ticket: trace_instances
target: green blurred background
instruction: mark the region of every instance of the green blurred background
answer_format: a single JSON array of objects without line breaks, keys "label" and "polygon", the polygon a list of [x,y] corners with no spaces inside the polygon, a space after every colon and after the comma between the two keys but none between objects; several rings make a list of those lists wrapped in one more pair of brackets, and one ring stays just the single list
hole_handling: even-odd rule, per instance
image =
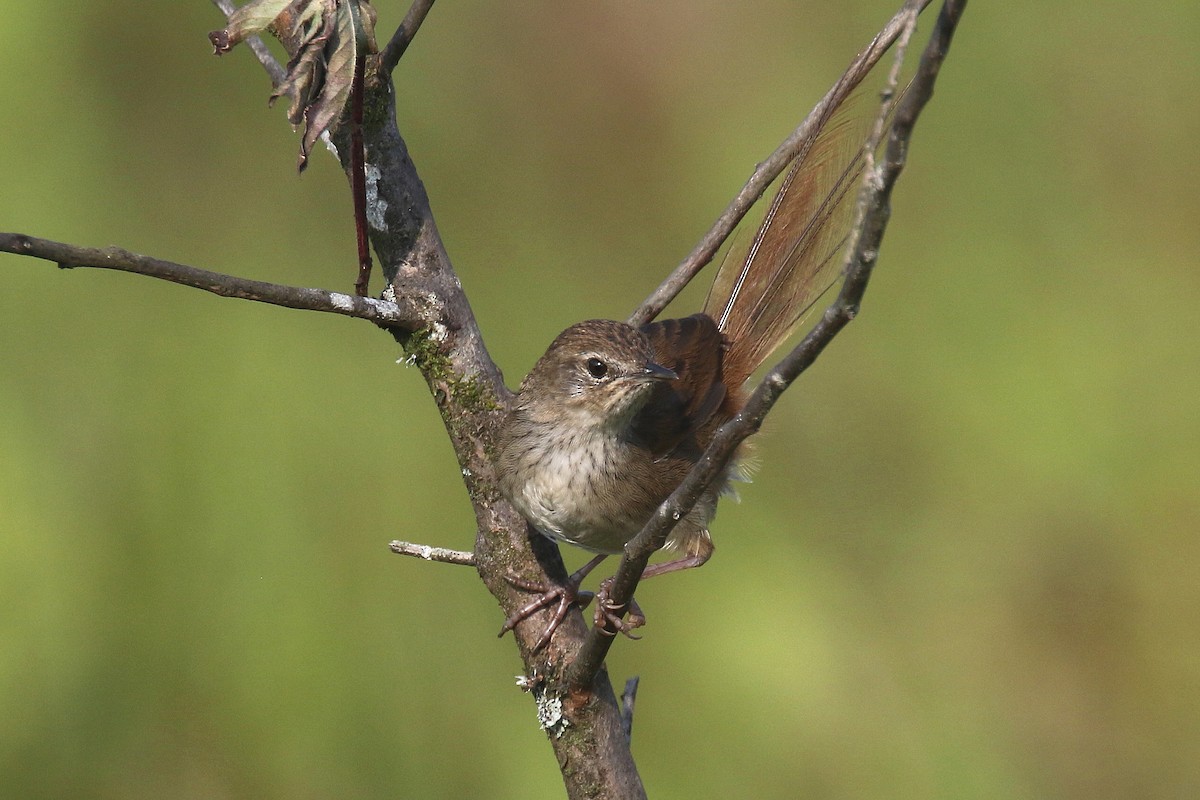
[{"label": "green blurred background", "polygon": [[[652,583],[638,594],[651,619],[643,642],[618,642],[609,663],[614,679],[642,675],[633,747],[652,797],[1111,798],[1200,796],[1200,346],[1197,161],[1200,10],[1192,0],[1131,7],[1120,2],[976,3],[969,6],[898,191],[891,229],[862,314],[783,401],[756,450],[762,466],[739,506],[726,502],[714,529],[719,552],[704,570]],[[389,338],[366,323],[228,300],[144,278],[0,255],[0,793],[9,798],[559,797],[562,783],[529,699],[512,685],[520,666],[511,641],[494,639],[502,617],[471,571],[389,556],[392,537],[468,549],[474,520],[426,387]],[[624,316],[693,245],[755,165],[785,136],[899,2],[452,2],[438,3],[397,73],[401,126],[432,198],[438,222],[495,356],[514,385],[557,331],[584,316]],[[346,181],[327,156],[295,177],[296,135],[265,101],[270,84],[244,49],[218,61],[204,37],[221,19],[207,1],[8,4],[0,54],[0,227],[86,245],[112,245],[257,279],[349,289],[355,252]],[[378,1],[381,31],[388,36],[408,4]]]}]

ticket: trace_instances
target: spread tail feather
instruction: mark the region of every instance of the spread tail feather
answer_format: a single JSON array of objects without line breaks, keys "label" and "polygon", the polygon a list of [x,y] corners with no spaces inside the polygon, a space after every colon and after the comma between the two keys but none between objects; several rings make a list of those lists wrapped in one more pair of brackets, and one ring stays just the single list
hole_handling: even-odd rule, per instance
[{"label": "spread tail feather", "polygon": [[816,301],[837,281],[842,261],[841,256],[853,223],[856,196],[863,165],[861,125],[847,111],[850,103],[844,103],[826,117],[815,136],[809,140],[793,162],[748,248],[731,248],[719,270],[705,304],[705,312],[715,320],[729,347],[724,360],[725,379],[730,387],[740,386],[800,324]]}]

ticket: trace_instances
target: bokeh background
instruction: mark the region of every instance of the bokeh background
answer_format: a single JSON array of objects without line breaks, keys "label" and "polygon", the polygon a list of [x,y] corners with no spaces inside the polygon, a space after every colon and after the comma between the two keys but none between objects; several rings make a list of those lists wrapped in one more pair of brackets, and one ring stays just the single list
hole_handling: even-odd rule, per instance
[{"label": "bokeh background", "polygon": [[[898,190],[892,224],[862,314],[783,401],[760,440],[758,478],[716,521],[717,556],[704,570],[653,582],[638,594],[651,619],[642,642],[618,642],[609,663],[614,679],[642,675],[633,747],[652,797],[1176,798],[1200,796],[1200,295],[1197,163],[1200,8],[1194,3],[1024,2],[970,5]],[[529,699],[512,684],[520,665],[511,642],[494,638],[502,616],[470,570],[391,557],[392,537],[468,549],[473,519],[448,445],[423,383],[388,337],[364,322],[232,301],[144,278],[0,255],[0,794],[16,798],[560,797],[562,784]],[[585,316],[623,317],[691,247],[762,157],[791,129],[899,2],[746,2],[438,3],[397,73],[401,126],[430,193],[442,232],[496,358],[514,385],[558,330]],[[207,1],[8,4],[0,42],[0,227],[92,246],[108,244],[256,279],[350,289],[355,251],[346,181],[323,155],[301,179],[294,174],[296,140],[248,51],[214,59],[204,35],[221,21]],[[388,36],[408,4],[378,1],[381,31]]]}]

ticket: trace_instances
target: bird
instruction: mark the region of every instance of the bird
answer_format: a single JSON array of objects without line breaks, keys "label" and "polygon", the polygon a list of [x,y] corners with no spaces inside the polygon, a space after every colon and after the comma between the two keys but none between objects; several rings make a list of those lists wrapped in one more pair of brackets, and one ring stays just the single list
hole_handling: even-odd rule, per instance
[{"label": "bird", "polygon": [[[824,117],[816,133],[801,147],[748,245],[727,252],[700,313],[638,325],[593,318],[562,330],[523,380],[498,431],[496,460],[501,493],[539,534],[597,554],[562,586],[544,586],[512,577],[511,584],[540,595],[506,619],[501,636],[544,606],[558,605],[536,648],[547,644],[572,603],[586,595],[578,591],[580,582],[605,556],[620,553],[698,461],[719,427],[733,417],[746,401],[746,381],[797,328],[813,305],[836,281],[853,218],[855,189],[863,166],[863,142],[844,105]],[[730,482],[744,478],[744,445],[671,533],[664,547],[676,557],[646,567],[643,579],[705,564],[715,550],[709,530],[720,495],[732,493]],[[631,603],[628,620],[620,619],[603,596],[597,603],[596,624],[606,617],[615,629],[627,634],[646,620],[638,605]]]}]

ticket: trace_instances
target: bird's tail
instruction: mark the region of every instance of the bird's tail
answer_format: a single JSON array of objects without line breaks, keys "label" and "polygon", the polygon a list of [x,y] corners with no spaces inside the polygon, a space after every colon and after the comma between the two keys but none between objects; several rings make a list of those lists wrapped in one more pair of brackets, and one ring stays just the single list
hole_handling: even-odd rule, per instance
[{"label": "bird's tail", "polygon": [[795,159],[749,245],[730,247],[711,288],[703,310],[716,322],[727,343],[724,365],[725,382],[731,387],[739,387],[796,329],[813,306],[839,279],[843,251],[851,231],[864,159],[863,147],[867,123],[849,113],[849,101],[829,113]]}]

